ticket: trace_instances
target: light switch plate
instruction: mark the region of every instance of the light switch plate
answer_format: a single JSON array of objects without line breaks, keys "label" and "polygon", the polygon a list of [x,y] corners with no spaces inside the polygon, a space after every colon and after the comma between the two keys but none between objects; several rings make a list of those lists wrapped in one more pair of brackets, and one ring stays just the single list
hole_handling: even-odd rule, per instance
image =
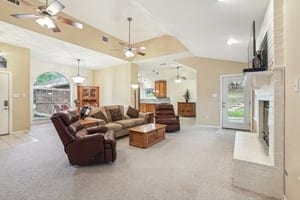
[{"label": "light switch plate", "polygon": [[293,83],[293,87],[294,91],[298,93],[299,91],[299,79],[295,79]]}]

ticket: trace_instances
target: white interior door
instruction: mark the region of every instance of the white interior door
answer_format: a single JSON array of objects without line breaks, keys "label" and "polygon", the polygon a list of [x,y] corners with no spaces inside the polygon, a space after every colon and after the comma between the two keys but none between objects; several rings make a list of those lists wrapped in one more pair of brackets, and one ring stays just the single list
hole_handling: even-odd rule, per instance
[{"label": "white interior door", "polygon": [[248,130],[250,129],[250,123],[249,100],[249,93],[248,89],[243,86],[243,75],[236,75],[234,76],[223,76],[222,79],[222,127],[225,128]]},{"label": "white interior door", "polygon": [[9,74],[0,72],[0,135],[7,134],[9,134],[9,100]]}]

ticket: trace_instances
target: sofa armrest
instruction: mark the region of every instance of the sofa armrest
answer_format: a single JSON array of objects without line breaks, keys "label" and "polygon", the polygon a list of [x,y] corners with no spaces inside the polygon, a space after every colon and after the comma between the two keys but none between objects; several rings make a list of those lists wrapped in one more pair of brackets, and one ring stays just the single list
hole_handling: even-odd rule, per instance
[{"label": "sofa armrest", "polygon": [[86,128],[88,134],[103,133],[104,133],[109,129],[103,125],[98,125],[100,126],[97,126]]},{"label": "sofa armrest", "polygon": [[113,130],[108,130],[104,135],[104,139],[106,143],[115,143],[116,142],[116,138],[115,134]]},{"label": "sofa armrest", "polygon": [[150,122],[148,123],[153,122],[153,119],[150,118],[153,118],[153,113],[151,112],[139,112],[139,118],[143,118],[145,122]]}]

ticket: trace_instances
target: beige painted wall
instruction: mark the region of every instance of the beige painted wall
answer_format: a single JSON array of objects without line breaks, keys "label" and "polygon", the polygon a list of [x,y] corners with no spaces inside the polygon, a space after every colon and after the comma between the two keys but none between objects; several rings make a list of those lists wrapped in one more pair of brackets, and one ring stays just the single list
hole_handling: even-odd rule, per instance
[{"label": "beige painted wall", "polygon": [[[38,60],[33,58],[31,58],[30,77],[30,110],[31,122],[33,116],[32,109],[33,103],[32,105],[33,99],[33,86],[35,81],[38,77],[40,75],[43,73],[48,72],[57,72],[65,76],[69,82],[71,86],[71,104],[73,107],[73,100],[77,98],[77,85],[72,82],[71,76],[76,75],[77,73],[77,65],[75,61],[73,67],[69,66],[63,66],[65,65],[46,63],[48,62]],[[84,85],[89,86],[93,84],[93,79],[92,70],[81,68],[80,69],[80,75],[83,76],[87,78],[83,84],[81,85]]]},{"label": "beige painted wall", "polygon": [[132,96],[131,85],[137,76],[137,72],[136,65],[132,65],[131,63],[124,64],[110,67],[104,69],[98,70],[93,71],[93,85],[100,86],[100,106],[107,105],[121,104],[124,105],[132,105]]},{"label": "beige painted wall", "polygon": [[6,54],[7,64],[7,69],[0,69],[0,70],[4,70],[8,71],[12,73],[12,90],[13,96],[18,96],[20,97],[13,97],[12,102],[12,127],[13,131],[24,131],[30,129],[30,119],[29,100],[30,96],[29,92],[30,62],[30,50],[28,49],[18,47],[3,43],[0,43],[0,51]]},{"label": "beige painted wall", "polygon": [[190,95],[190,102],[196,102],[197,100],[197,81],[195,80],[184,80],[179,84],[175,84],[174,80],[168,80],[167,83],[167,92],[170,99],[171,104],[173,104],[175,112],[177,113],[178,109],[177,106],[177,102],[185,102],[185,100],[183,96],[188,88]]},{"label": "beige painted wall", "polygon": [[197,124],[213,126],[220,126],[220,75],[241,74],[243,68],[248,65],[245,63],[236,62],[221,60],[212,59],[196,57],[186,58],[187,59],[178,60],[178,62],[185,65],[193,68],[197,70],[197,105],[196,122]]},{"label": "beige painted wall", "polygon": [[188,50],[176,37],[168,35],[165,35],[158,37],[148,40],[135,44],[137,46],[145,46],[146,48],[145,53],[147,54],[144,56],[137,56],[133,58],[133,61],[138,61],[166,55],[179,53],[188,51]]},{"label": "beige painted wall", "polygon": [[286,170],[288,171],[288,175],[286,178],[286,195],[288,200],[300,200],[300,133],[300,125],[299,121],[300,117],[300,93],[296,93],[293,89],[293,81],[300,78],[300,55],[299,57],[300,47],[299,37],[300,33],[300,14],[299,10],[300,6],[300,1],[294,1],[286,0],[285,3],[285,50],[286,72],[286,85],[285,89],[286,93],[286,98],[285,129],[285,154]]}]

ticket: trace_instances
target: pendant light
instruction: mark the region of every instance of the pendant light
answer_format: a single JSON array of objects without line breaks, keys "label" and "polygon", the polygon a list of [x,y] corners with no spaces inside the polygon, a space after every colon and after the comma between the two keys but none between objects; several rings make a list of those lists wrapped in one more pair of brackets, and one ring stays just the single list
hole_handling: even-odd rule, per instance
[{"label": "pendant light", "polygon": [[177,68],[177,74],[174,81],[176,85],[177,84],[180,84],[181,82],[181,77],[179,75],[179,67],[175,67]]},{"label": "pendant light", "polygon": [[78,75],[74,76],[71,77],[74,82],[74,83],[78,84],[82,84],[85,80],[86,78],[82,76],[80,76],[79,71],[79,67],[80,59],[77,59],[77,74]]}]

